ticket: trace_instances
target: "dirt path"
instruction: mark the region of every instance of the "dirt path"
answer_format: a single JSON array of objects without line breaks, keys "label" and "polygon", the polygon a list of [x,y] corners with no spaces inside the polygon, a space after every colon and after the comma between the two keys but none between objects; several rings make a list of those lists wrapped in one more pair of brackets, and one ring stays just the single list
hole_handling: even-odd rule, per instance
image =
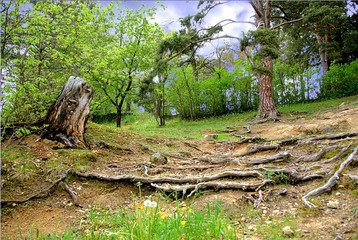
[{"label": "dirt path", "polygon": [[[238,141],[220,141],[200,139],[180,139],[157,137],[144,137],[134,133],[123,132],[119,133],[103,127],[99,133],[97,125],[91,124],[87,132],[92,147],[91,151],[80,149],[73,150],[61,149],[58,143],[47,140],[42,140],[36,135],[31,135],[11,143],[7,148],[11,153],[3,156],[2,182],[2,199],[23,199],[54,182],[65,169],[71,168],[77,171],[99,173],[107,176],[136,175],[147,177],[166,177],[181,178],[212,175],[226,171],[250,171],[270,167],[271,171],[259,170],[267,178],[274,180],[278,183],[267,186],[263,190],[271,189],[270,196],[257,207],[265,217],[289,212],[297,217],[300,235],[306,239],[333,239],[338,236],[344,239],[358,239],[358,220],[357,187],[345,174],[340,183],[331,193],[318,196],[313,199],[319,206],[319,210],[310,210],[302,202],[301,198],[308,192],[322,185],[327,179],[331,171],[346,158],[348,153],[357,145],[358,141],[348,139],[334,144],[342,148],[350,143],[354,145],[349,151],[336,161],[322,164],[338,153],[340,149],[329,151],[316,162],[295,161],[301,156],[311,156],[331,145],[333,141],[326,140],[309,144],[292,144],[282,145],[278,148],[245,155],[247,151],[262,145],[271,146],[285,139],[302,139],[315,135],[344,132],[358,132],[358,108],[356,103],[351,103],[321,114],[313,115],[302,113],[290,113],[283,117],[281,122],[269,122],[261,124],[249,125],[251,132],[247,133],[245,126],[237,126],[235,134],[250,137],[262,137],[261,141],[251,140],[241,142],[245,139],[238,137]],[[116,208],[133,205],[133,196],[138,196],[139,190],[135,184],[126,182],[111,182],[74,176],[66,178],[66,183],[77,195],[81,207],[74,206],[73,200],[63,187],[59,186],[35,199],[19,204],[9,204],[2,207],[1,222],[1,239],[15,239],[26,236],[35,229],[39,229],[41,234],[59,232],[86,218],[86,211],[92,208]],[[241,208],[246,201],[245,197],[251,195],[254,199],[258,199],[258,191],[246,191],[235,189],[224,189],[201,194],[195,201],[194,206],[199,208],[218,199],[222,200],[224,208]],[[288,174],[279,176],[280,172],[274,173],[278,169],[296,170],[301,175],[308,175],[314,172],[325,176],[321,178],[313,178],[309,181],[293,181]],[[170,149],[165,153],[170,155],[168,165],[154,166],[150,163],[151,150],[163,152],[163,149]],[[282,160],[267,164],[255,165],[249,163],[259,158],[271,157],[280,152],[289,152],[290,156],[289,160]],[[261,177],[246,177],[233,179],[243,184],[252,184],[262,181]],[[143,197],[157,193],[157,189],[147,184],[141,188]],[[344,173],[358,175],[357,163],[347,169]],[[277,197],[282,189],[287,189],[287,194]],[[338,203],[337,208],[330,206],[332,202]],[[6,140],[2,149],[7,145]]]}]

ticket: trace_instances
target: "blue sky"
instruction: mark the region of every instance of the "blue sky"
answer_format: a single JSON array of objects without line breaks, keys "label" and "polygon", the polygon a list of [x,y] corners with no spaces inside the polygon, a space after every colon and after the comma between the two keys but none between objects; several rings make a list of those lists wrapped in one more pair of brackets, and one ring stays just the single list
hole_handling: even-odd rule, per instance
[{"label": "blue sky", "polygon": [[[180,29],[179,18],[194,14],[198,12],[197,6],[199,1],[184,1],[186,0],[178,1],[161,1],[159,2],[167,7],[164,11],[160,6],[160,4],[156,4],[156,1],[147,0],[145,1],[125,1],[119,4],[130,8],[137,9],[143,4],[149,7],[157,6],[158,10],[155,19],[156,22],[162,26],[165,32],[176,31]],[[253,9],[248,1],[236,1],[226,1],[226,3],[218,6],[211,10],[204,20],[202,27],[207,27],[212,26],[221,21],[227,19],[231,19],[237,21],[253,21],[252,17],[254,13]],[[223,31],[219,35],[229,35],[237,37],[240,37],[242,33],[254,28],[253,25],[246,23],[234,23],[224,27]],[[223,44],[223,40],[216,40],[206,44],[205,47],[201,50],[200,54],[204,55],[208,55],[217,47]],[[112,1],[99,1],[100,4],[106,6]],[[236,45],[238,40],[227,39],[226,41]]]}]

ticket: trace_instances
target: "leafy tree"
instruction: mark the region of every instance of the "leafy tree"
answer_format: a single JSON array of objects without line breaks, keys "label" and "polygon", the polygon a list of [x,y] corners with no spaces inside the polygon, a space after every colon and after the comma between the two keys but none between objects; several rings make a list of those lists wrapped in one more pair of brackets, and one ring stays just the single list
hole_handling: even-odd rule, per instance
[{"label": "leafy tree", "polygon": [[[119,14],[115,19],[108,20],[108,25],[102,29],[97,29],[97,33],[87,45],[85,50],[87,63],[88,78],[95,88],[102,92],[105,97],[115,107],[117,115],[117,127],[121,127],[122,112],[125,101],[129,95],[134,94],[134,91],[143,73],[151,69],[154,64],[154,60],[152,55],[158,41],[164,34],[159,25],[150,23],[155,13],[156,8],[144,9],[144,6],[135,11],[127,8],[122,9],[116,4]],[[107,9],[102,10],[107,11],[107,15],[113,17],[113,10],[114,4],[110,4]]]},{"label": "leafy tree", "polygon": [[14,122],[34,122],[45,116],[47,108],[53,101],[59,92],[62,86],[69,76],[75,72],[74,66],[78,66],[75,56],[80,53],[77,41],[79,33],[84,32],[88,17],[88,13],[94,6],[91,2],[83,1],[73,1],[69,2],[61,1],[57,2],[47,1],[1,1],[3,12],[1,16],[2,33],[1,38],[1,57],[2,72],[5,76],[6,81],[11,83],[14,88],[9,95],[2,95],[6,103],[2,112],[3,120],[10,119]]}]

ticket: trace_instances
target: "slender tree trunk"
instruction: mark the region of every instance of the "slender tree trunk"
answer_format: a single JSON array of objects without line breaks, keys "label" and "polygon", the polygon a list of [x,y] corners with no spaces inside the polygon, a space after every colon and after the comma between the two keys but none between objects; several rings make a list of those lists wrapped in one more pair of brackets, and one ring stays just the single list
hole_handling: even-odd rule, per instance
[{"label": "slender tree trunk", "polygon": [[121,127],[122,115],[122,108],[118,106],[116,109],[116,125],[119,129]]},{"label": "slender tree trunk", "polygon": [[319,52],[321,60],[322,67],[323,71],[323,75],[324,75],[328,72],[329,68],[329,63],[328,54],[326,50],[324,48],[323,43],[324,45],[324,41],[323,37],[318,34],[316,34],[316,36],[319,46]]}]

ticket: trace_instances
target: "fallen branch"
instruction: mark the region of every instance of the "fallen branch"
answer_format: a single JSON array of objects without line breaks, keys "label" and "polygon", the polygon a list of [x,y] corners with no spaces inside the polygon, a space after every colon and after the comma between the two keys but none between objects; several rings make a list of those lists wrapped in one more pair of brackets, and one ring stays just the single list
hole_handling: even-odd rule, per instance
[{"label": "fallen branch", "polygon": [[305,204],[306,205],[311,208],[318,208],[317,206],[307,199],[313,196],[328,192],[331,192],[334,186],[338,184],[339,182],[340,177],[339,176],[344,169],[354,160],[354,156],[356,155],[358,151],[358,147],[356,147],[346,160],[341,164],[339,168],[328,181],[324,186],[315,189],[304,196],[303,195],[302,199]]},{"label": "fallen branch", "polygon": [[30,196],[23,200],[1,200],[1,204],[13,204],[13,203],[17,204],[26,202],[32,199],[37,197],[41,194],[46,192],[55,186],[60,182],[64,180],[67,176],[67,175],[70,170],[71,169],[67,169],[60,177],[59,179],[58,179],[50,185],[49,186],[42,189],[38,192]]},{"label": "fallen branch", "polygon": [[257,191],[264,186],[275,181],[272,180],[266,180],[262,182],[255,184],[242,184],[234,182],[205,182],[194,185],[174,186],[161,186],[157,184],[152,183],[151,186],[161,190],[168,193],[169,192],[183,192],[184,195],[189,190],[194,190],[187,196],[189,197],[194,193],[198,191],[199,189],[214,188],[217,190],[224,189],[240,189],[244,191],[250,191],[254,190]]},{"label": "fallen branch", "polygon": [[270,157],[254,159],[248,160],[250,161],[246,163],[249,165],[253,165],[267,163],[279,160],[287,160],[290,156],[291,155],[287,152],[282,152]]}]

